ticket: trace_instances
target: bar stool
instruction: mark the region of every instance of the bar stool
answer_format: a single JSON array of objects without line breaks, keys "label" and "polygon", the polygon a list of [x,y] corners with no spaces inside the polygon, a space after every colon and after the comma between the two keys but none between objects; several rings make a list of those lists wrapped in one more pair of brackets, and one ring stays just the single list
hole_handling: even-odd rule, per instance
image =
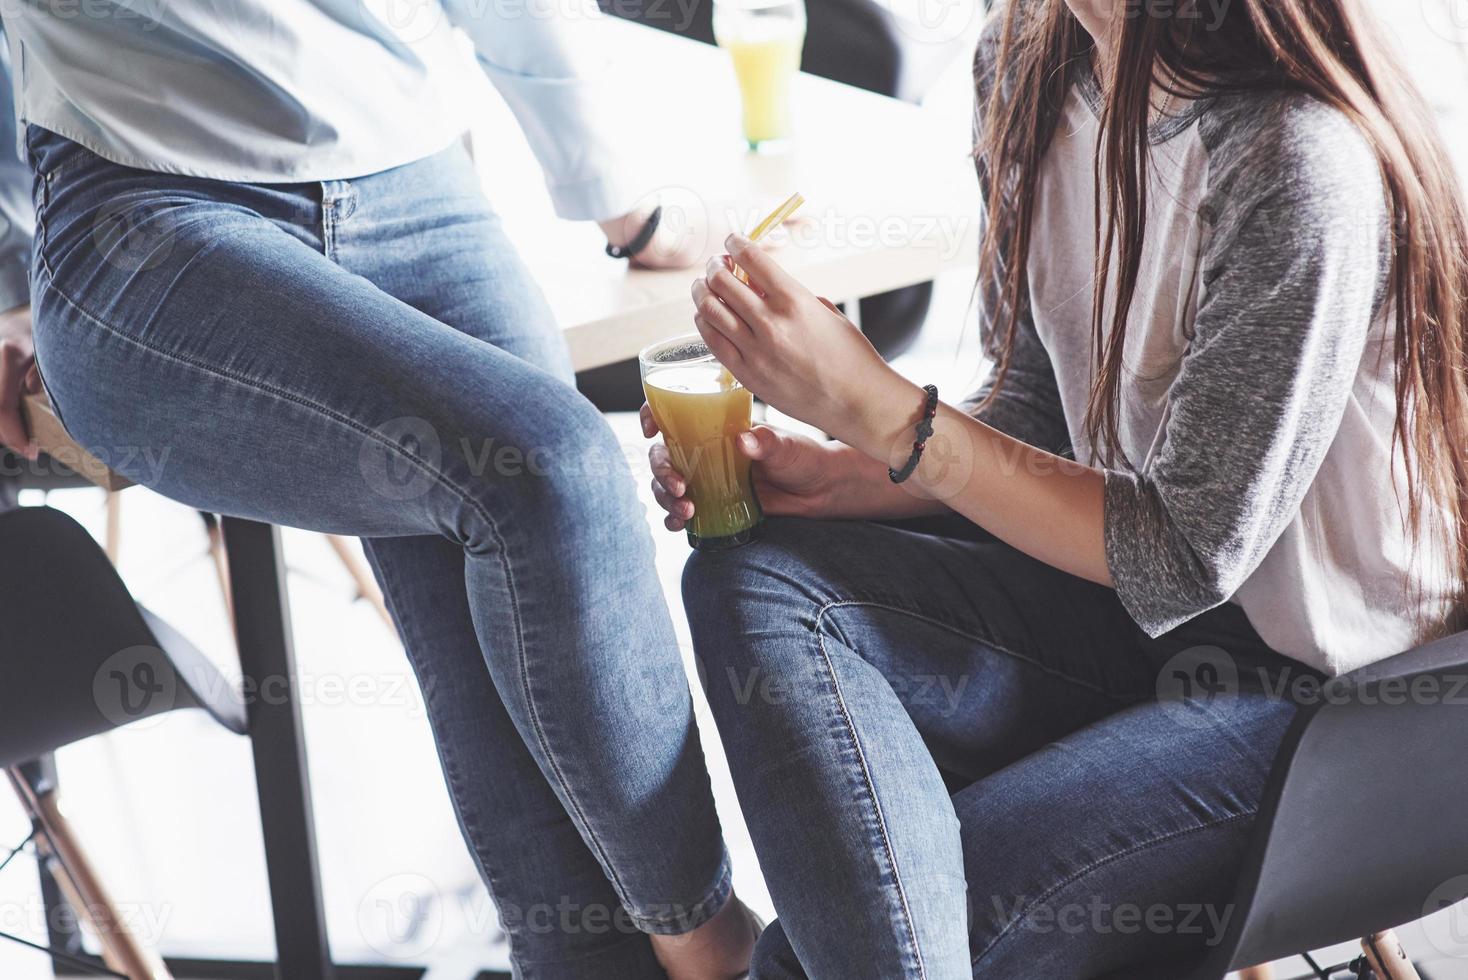
[{"label": "bar stool", "polygon": [[[332,980],[336,973],[327,935],[291,629],[289,605],[279,527],[240,517],[223,515],[211,526],[211,538],[222,539],[223,550],[214,549],[231,616],[245,689],[259,691],[268,680],[276,697],[250,699],[244,711],[251,741],[276,947],[275,961],[269,965],[277,980]],[[109,505],[129,482],[70,439],[42,393],[22,397],[22,407],[30,432],[49,462],[39,467],[5,466],[5,473],[21,475],[17,487],[54,489],[91,483],[112,492]],[[14,566],[50,558],[44,539],[25,550],[14,548]],[[48,756],[38,765],[26,765],[20,774],[55,789]],[[52,879],[43,875],[43,895],[49,908],[59,898]],[[10,498],[15,487],[0,487],[0,497]],[[199,691],[219,689],[206,683]],[[6,637],[0,620],[0,644]]]},{"label": "bar stool", "polygon": [[[104,553],[86,530],[64,513],[47,507],[24,507],[0,513],[0,548],[12,559],[0,564],[0,718],[0,763],[32,823],[31,836],[41,860],[75,910],[88,920],[100,942],[107,969],[135,980],[165,980],[170,975],[157,955],[141,946],[122,919],[60,807],[48,757],[62,746],[171,710],[201,708],[228,730],[244,735],[248,725],[242,697],[201,652],[161,619],[135,603]],[[49,949],[59,961],[86,970],[88,963]]]}]

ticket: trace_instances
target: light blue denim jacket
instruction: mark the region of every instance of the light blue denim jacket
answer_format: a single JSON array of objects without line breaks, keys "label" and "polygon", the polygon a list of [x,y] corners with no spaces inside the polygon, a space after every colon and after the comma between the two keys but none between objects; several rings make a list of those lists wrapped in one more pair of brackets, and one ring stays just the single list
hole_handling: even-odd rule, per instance
[{"label": "light blue denim jacket", "polygon": [[[469,127],[461,95],[462,30],[472,42],[478,63],[511,107],[542,167],[555,208],[566,219],[604,219],[628,210],[632,197],[622,183],[604,100],[615,96],[601,75],[603,19],[593,0],[230,0],[229,4],[187,0],[89,0],[77,4],[29,0],[0,0],[9,47],[2,96],[14,99],[15,115],[0,114],[0,145],[15,147],[26,124],[38,125],[80,143],[108,160],[142,169],[245,182],[291,182],[354,178],[422,159],[446,147]],[[0,150],[0,310],[24,303],[31,228],[29,173],[20,158]]]}]

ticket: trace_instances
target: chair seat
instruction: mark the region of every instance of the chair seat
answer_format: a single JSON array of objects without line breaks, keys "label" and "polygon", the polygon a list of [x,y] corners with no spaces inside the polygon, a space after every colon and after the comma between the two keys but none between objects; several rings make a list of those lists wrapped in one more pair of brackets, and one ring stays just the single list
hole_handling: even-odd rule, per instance
[{"label": "chair seat", "polygon": [[1375,663],[1336,680],[1329,694],[1301,707],[1277,754],[1235,893],[1234,914],[1222,943],[1192,961],[1167,964],[1154,973],[1127,975],[1187,980],[1221,980],[1228,972],[1392,929],[1468,897],[1468,837],[1462,819],[1468,811],[1468,632]]},{"label": "chair seat", "polygon": [[237,691],[196,647],[156,615],[139,607],[93,537],[68,515],[48,507],[23,507],[0,513],[0,548],[10,559],[0,564],[0,718],[0,767],[24,763],[71,743],[168,710],[202,707],[231,732],[245,733],[246,715]]}]

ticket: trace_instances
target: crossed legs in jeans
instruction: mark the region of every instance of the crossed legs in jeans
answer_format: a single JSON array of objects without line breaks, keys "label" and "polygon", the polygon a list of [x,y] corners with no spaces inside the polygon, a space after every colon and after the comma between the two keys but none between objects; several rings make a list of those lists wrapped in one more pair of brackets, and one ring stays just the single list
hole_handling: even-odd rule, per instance
[{"label": "crossed legs in jeans", "polygon": [[62,138],[33,129],[28,137],[38,217],[33,283],[36,341],[43,378],[71,434],[131,477],[193,507],[364,538],[422,687],[458,818],[509,932],[518,977],[580,979],[662,977],[645,933],[683,933],[711,918],[729,898],[729,871],[693,719],[685,673],[654,570],[651,539],[621,449],[597,411],[574,391],[562,342],[543,301],[484,199],[462,148],[361,180],[250,186],[147,172],[111,164]]},{"label": "crossed legs in jeans", "polygon": [[[1274,753],[1296,707],[1269,691],[1290,662],[1266,649],[1236,607],[1223,607],[1154,642],[1142,635],[1110,589],[1070,577],[980,533],[945,537],[875,523],[769,520],[762,540],[730,553],[694,553],[685,571],[683,590],[706,686],[745,814],[779,917],[757,946],[753,980],[877,980],[973,978],[1083,980],[1198,951],[1223,937],[1235,873]],[[1240,681],[1214,697],[1166,697],[1173,656],[1219,658],[1237,668]]]}]

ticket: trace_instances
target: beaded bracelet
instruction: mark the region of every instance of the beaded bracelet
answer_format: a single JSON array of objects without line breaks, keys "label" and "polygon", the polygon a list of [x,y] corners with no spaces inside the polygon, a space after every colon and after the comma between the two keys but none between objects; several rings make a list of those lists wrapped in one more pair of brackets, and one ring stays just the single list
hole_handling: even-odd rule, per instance
[{"label": "beaded bracelet", "polygon": [[936,414],[938,402],[938,388],[930,384],[923,387],[926,397],[922,418],[917,424],[916,429],[917,439],[914,443],[910,457],[900,470],[888,469],[889,479],[895,484],[899,484],[907,480],[917,468],[927,442],[933,433],[933,420]]}]

